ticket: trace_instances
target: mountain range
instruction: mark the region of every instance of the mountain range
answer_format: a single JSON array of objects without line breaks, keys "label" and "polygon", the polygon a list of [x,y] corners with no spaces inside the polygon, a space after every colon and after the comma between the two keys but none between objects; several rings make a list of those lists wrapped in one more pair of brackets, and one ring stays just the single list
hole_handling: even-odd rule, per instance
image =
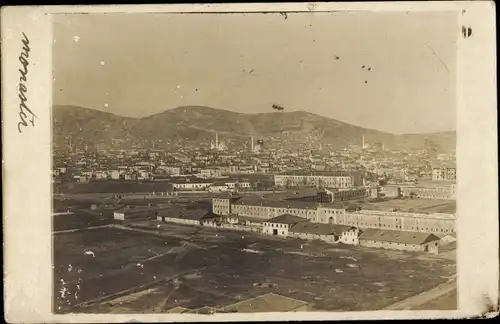
[{"label": "mountain range", "polygon": [[142,118],[125,117],[97,110],[75,106],[53,106],[53,140],[56,145],[67,145],[68,137],[71,136],[73,143],[109,143],[113,140],[138,143],[151,141],[168,140],[184,141],[193,143],[214,138],[214,132],[231,139],[243,138],[247,139],[251,135],[259,137],[285,138],[292,141],[314,141],[340,148],[353,144],[361,145],[363,135],[366,142],[371,144],[382,143],[388,148],[424,149],[434,148],[439,151],[446,151],[454,148],[456,144],[456,135],[455,131],[426,134],[408,134],[400,135],[364,128],[303,111],[247,114],[201,106],[193,106],[179,107]]}]

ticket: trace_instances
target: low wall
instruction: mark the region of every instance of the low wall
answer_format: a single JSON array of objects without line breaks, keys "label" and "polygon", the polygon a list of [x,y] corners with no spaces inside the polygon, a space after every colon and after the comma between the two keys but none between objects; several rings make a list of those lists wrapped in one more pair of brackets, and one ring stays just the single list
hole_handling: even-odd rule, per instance
[{"label": "low wall", "polygon": [[321,235],[304,233],[290,232],[288,234],[289,238],[290,237],[302,239],[307,240],[319,240],[328,243],[332,244],[336,244],[340,241],[336,241],[334,237],[330,235]]},{"label": "low wall", "polygon": [[226,229],[240,231],[252,232],[256,232],[260,233],[262,232],[262,228],[253,226],[245,226],[229,224],[224,224],[219,227]]}]

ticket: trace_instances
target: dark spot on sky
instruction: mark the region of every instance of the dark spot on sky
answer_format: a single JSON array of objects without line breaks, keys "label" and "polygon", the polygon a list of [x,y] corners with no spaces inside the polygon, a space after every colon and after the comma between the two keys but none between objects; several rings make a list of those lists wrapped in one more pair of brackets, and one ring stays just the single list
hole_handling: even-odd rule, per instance
[{"label": "dark spot on sky", "polygon": [[367,82],[367,80],[365,80],[365,85]]},{"label": "dark spot on sky", "polygon": [[334,59],[338,60],[339,58],[339,56],[334,55]]},{"label": "dark spot on sky", "polygon": [[195,91],[198,91],[198,89],[195,89]]},{"label": "dark spot on sky", "polygon": [[365,67],[365,65],[362,65],[363,70]]},{"label": "dark spot on sky", "polygon": [[369,66],[368,71],[371,71],[371,67],[370,68]]},{"label": "dark spot on sky", "polygon": [[462,26],[462,29],[463,37],[466,38],[470,37],[472,34],[472,29],[469,27]]}]

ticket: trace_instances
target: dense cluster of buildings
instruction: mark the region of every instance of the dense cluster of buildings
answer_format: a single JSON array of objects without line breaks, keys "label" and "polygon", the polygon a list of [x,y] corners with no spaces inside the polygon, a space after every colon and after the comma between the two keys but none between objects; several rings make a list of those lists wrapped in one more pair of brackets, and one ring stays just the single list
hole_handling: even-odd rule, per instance
[{"label": "dense cluster of buildings", "polygon": [[[212,210],[176,204],[169,204],[145,207],[126,208],[115,212],[115,219],[124,220],[134,220],[138,218],[153,218],[159,221],[189,225],[199,225],[212,227],[254,232],[271,235],[311,240],[319,240],[333,244],[338,243],[414,251],[423,251],[436,254],[442,238],[455,239],[456,219],[453,205],[448,212],[438,212],[432,209],[433,204],[422,207],[428,211],[398,208],[394,208],[396,203],[402,206],[406,204],[434,203],[434,201],[407,198],[391,199],[379,202],[370,197],[352,202],[339,200],[334,202],[335,192],[324,189],[308,188],[301,190],[296,190],[263,195],[239,195],[232,193],[221,194],[212,199]],[[436,201],[439,206],[449,206],[450,202]]]},{"label": "dense cluster of buildings", "polygon": [[[110,151],[77,150],[57,155],[54,159],[54,182],[122,181],[167,182],[171,192],[197,191],[218,194],[212,201],[212,211],[192,210],[184,206],[150,208],[146,211],[130,208],[115,212],[115,219],[126,220],[147,215],[161,221],[211,226],[224,226],[240,230],[249,230],[271,235],[323,240],[327,242],[433,251],[435,239],[455,234],[455,211],[441,207],[456,200],[456,168],[452,163],[455,158],[454,153],[440,153],[430,150],[390,150],[382,143],[368,143],[363,137],[360,144],[338,149],[311,138],[309,147],[299,149],[283,142],[285,138],[248,138],[248,146],[241,147],[230,139],[221,140],[215,133],[215,140],[195,148],[178,146],[173,150],[138,149]],[[428,201],[425,209],[410,201]],[[439,201],[440,208],[431,206],[433,201]]]},{"label": "dense cluster of buildings", "polygon": [[448,181],[456,181],[456,169],[455,165],[448,163],[444,164],[442,164],[437,166],[433,166],[432,171],[432,180],[435,181],[439,181],[443,180]]}]

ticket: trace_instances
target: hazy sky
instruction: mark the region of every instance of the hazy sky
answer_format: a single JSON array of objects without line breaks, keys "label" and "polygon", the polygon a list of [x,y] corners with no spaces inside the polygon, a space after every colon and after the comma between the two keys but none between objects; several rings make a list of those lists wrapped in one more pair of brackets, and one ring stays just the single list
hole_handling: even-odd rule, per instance
[{"label": "hazy sky", "polygon": [[460,31],[456,13],[314,13],[288,14],[287,19],[279,14],[138,14],[109,14],[59,15],[54,17],[54,104],[76,105],[106,111],[125,116],[141,117],[180,106],[201,105],[247,113],[272,111],[272,104],[280,104],[287,111],[304,110],[365,127],[396,133],[434,132],[455,129],[456,109],[456,42]]}]

